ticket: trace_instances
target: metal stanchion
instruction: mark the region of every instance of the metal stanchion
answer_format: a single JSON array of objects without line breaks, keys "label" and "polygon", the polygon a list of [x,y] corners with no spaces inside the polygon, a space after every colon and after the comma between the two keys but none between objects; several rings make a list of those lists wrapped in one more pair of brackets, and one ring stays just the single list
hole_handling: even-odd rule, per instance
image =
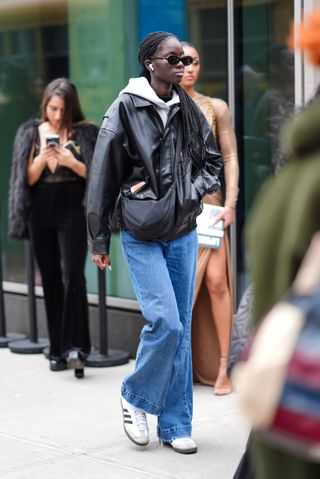
[{"label": "metal stanchion", "polygon": [[3,290],[2,284],[3,284],[2,261],[1,237],[0,238],[0,348],[4,348],[8,346],[8,343],[12,341],[24,339],[26,336],[22,334],[14,333],[6,333],[6,325],[5,310]]},{"label": "metal stanchion", "polygon": [[49,359],[50,353],[50,347],[48,346],[43,349],[43,353],[46,359]]},{"label": "metal stanchion", "polygon": [[38,338],[36,303],[34,273],[34,263],[32,247],[30,240],[25,242],[25,247],[27,266],[28,292],[28,303],[30,327],[29,339],[10,342],[8,346],[10,348],[11,352],[25,354],[33,354],[42,353],[44,348],[48,346],[49,342],[47,339],[42,338]]},{"label": "metal stanchion", "polygon": [[129,361],[129,353],[125,351],[108,348],[108,324],[107,309],[105,300],[106,294],[106,278],[105,271],[98,269],[98,294],[99,302],[98,306],[99,314],[99,332],[100,336],[99,341],[99,351],[93,351],[88,357],[85,364],[89,367],[107,367],[125,364]]}]

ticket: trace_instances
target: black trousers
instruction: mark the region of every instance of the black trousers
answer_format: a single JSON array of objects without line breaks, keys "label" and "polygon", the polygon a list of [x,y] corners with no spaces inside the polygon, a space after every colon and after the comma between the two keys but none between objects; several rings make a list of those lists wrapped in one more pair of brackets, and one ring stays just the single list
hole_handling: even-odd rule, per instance
[{"label": "black trousers", "polygon": [[86,284],[84,273],[87,245],[86,224],[83,203],[85,184],[78,182],[66,182],[64,183],[39,183],[32,188],[32,206],[29,225],[32,245],[42,278],[50,344],[50,358],[58,358],[66,355],[69,350],[76,349],[85,357],[90,353],[90,341]]}]

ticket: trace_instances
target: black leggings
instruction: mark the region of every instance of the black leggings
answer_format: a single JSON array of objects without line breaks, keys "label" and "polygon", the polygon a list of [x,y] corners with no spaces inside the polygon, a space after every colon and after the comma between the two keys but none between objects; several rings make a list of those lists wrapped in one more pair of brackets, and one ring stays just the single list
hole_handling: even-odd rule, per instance
[{"label": "black leggings", "polygon": [[88,315],[88,307],[84,272],[87,247],[86,225],[83,205],[84,185],[78,181],[52,184],[40,183],[32,188],[32,206],[29,225],[32,245],[42,278],[50,344],[50,358],[59,358],[67,354],[69,350],[76,349],[85,357],[90,353],[90,341]]}]

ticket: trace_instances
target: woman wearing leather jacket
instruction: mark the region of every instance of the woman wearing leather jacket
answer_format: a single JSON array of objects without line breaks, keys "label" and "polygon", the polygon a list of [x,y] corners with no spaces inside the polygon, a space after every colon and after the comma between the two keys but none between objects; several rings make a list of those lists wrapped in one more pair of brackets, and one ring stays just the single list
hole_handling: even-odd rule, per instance
[{"label": "woman wearing leather jacket", "polygon": [[146,36],[140,45],[139,56],[142,72],[139,78],[132,79],[106,113],[97,141],[90,175],[87,207],[89,243],[94,262],[101,268],[112,268],[109,254],[110,236],[110,220],[120,192],[118,209],[122,248],[141,310],[148,324],[143,328],[137,354],[135,371],[124,379],[121,392],[124,431],[134,443],[141,446],[148,444],[149,436],[146,413],[157,415],[158,421],[157,432],[160,442],[181,453],[193,453],[197,451],[196,443],[191,439],[192,405],[192,370],[190,346],[191,315],[197,254],[196,216],[201,212],[200,204],[202,196],[219,188],[218,174],[221,167],[221,155],[217,150],[211,128],[194,103],[179,85],[183,76],[184,68],[192,59],[183,55],[183,47],[175,36],[166,32],[153,32]]},{"label": "woman wearing leather jacket", "polygon": [[60,78],[49,83],[44,92],[42,102],[42,118],[30,120],[19,127],[15,139],[11,175],[9,199],[9,237],[16,239],[30,238],[42,279],[50,342],[49,361],[51,371],[61,371],[70,368],[75,369],[75,376],[79,378],[83,377],[84,360],[90,351],[90,340],[88,318],[88,309],[84,271],[87,248],[86,224],[84,210],[86,179],[90,165],[98,132],[97,126],[85,120],[74,85],[64,78]]}]

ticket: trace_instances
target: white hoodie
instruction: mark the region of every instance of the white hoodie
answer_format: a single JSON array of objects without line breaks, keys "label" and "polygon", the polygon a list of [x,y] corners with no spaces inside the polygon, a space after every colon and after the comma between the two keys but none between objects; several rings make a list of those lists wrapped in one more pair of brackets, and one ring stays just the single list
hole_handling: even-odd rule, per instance
[{"label": "white hoodie", "polygon": [[129,93],[143,98],[148,100],[153,103],[162,120],[164,127],[166,124],[167,120],[171,106],[180,102],[179,96],[173,88],[172,93],[172,98],[168,102],[164,102],[161,98],[159,98],[145,77],[130,78],[128,84],[121,92],[120,90],[119,96],[125,93]]}]

